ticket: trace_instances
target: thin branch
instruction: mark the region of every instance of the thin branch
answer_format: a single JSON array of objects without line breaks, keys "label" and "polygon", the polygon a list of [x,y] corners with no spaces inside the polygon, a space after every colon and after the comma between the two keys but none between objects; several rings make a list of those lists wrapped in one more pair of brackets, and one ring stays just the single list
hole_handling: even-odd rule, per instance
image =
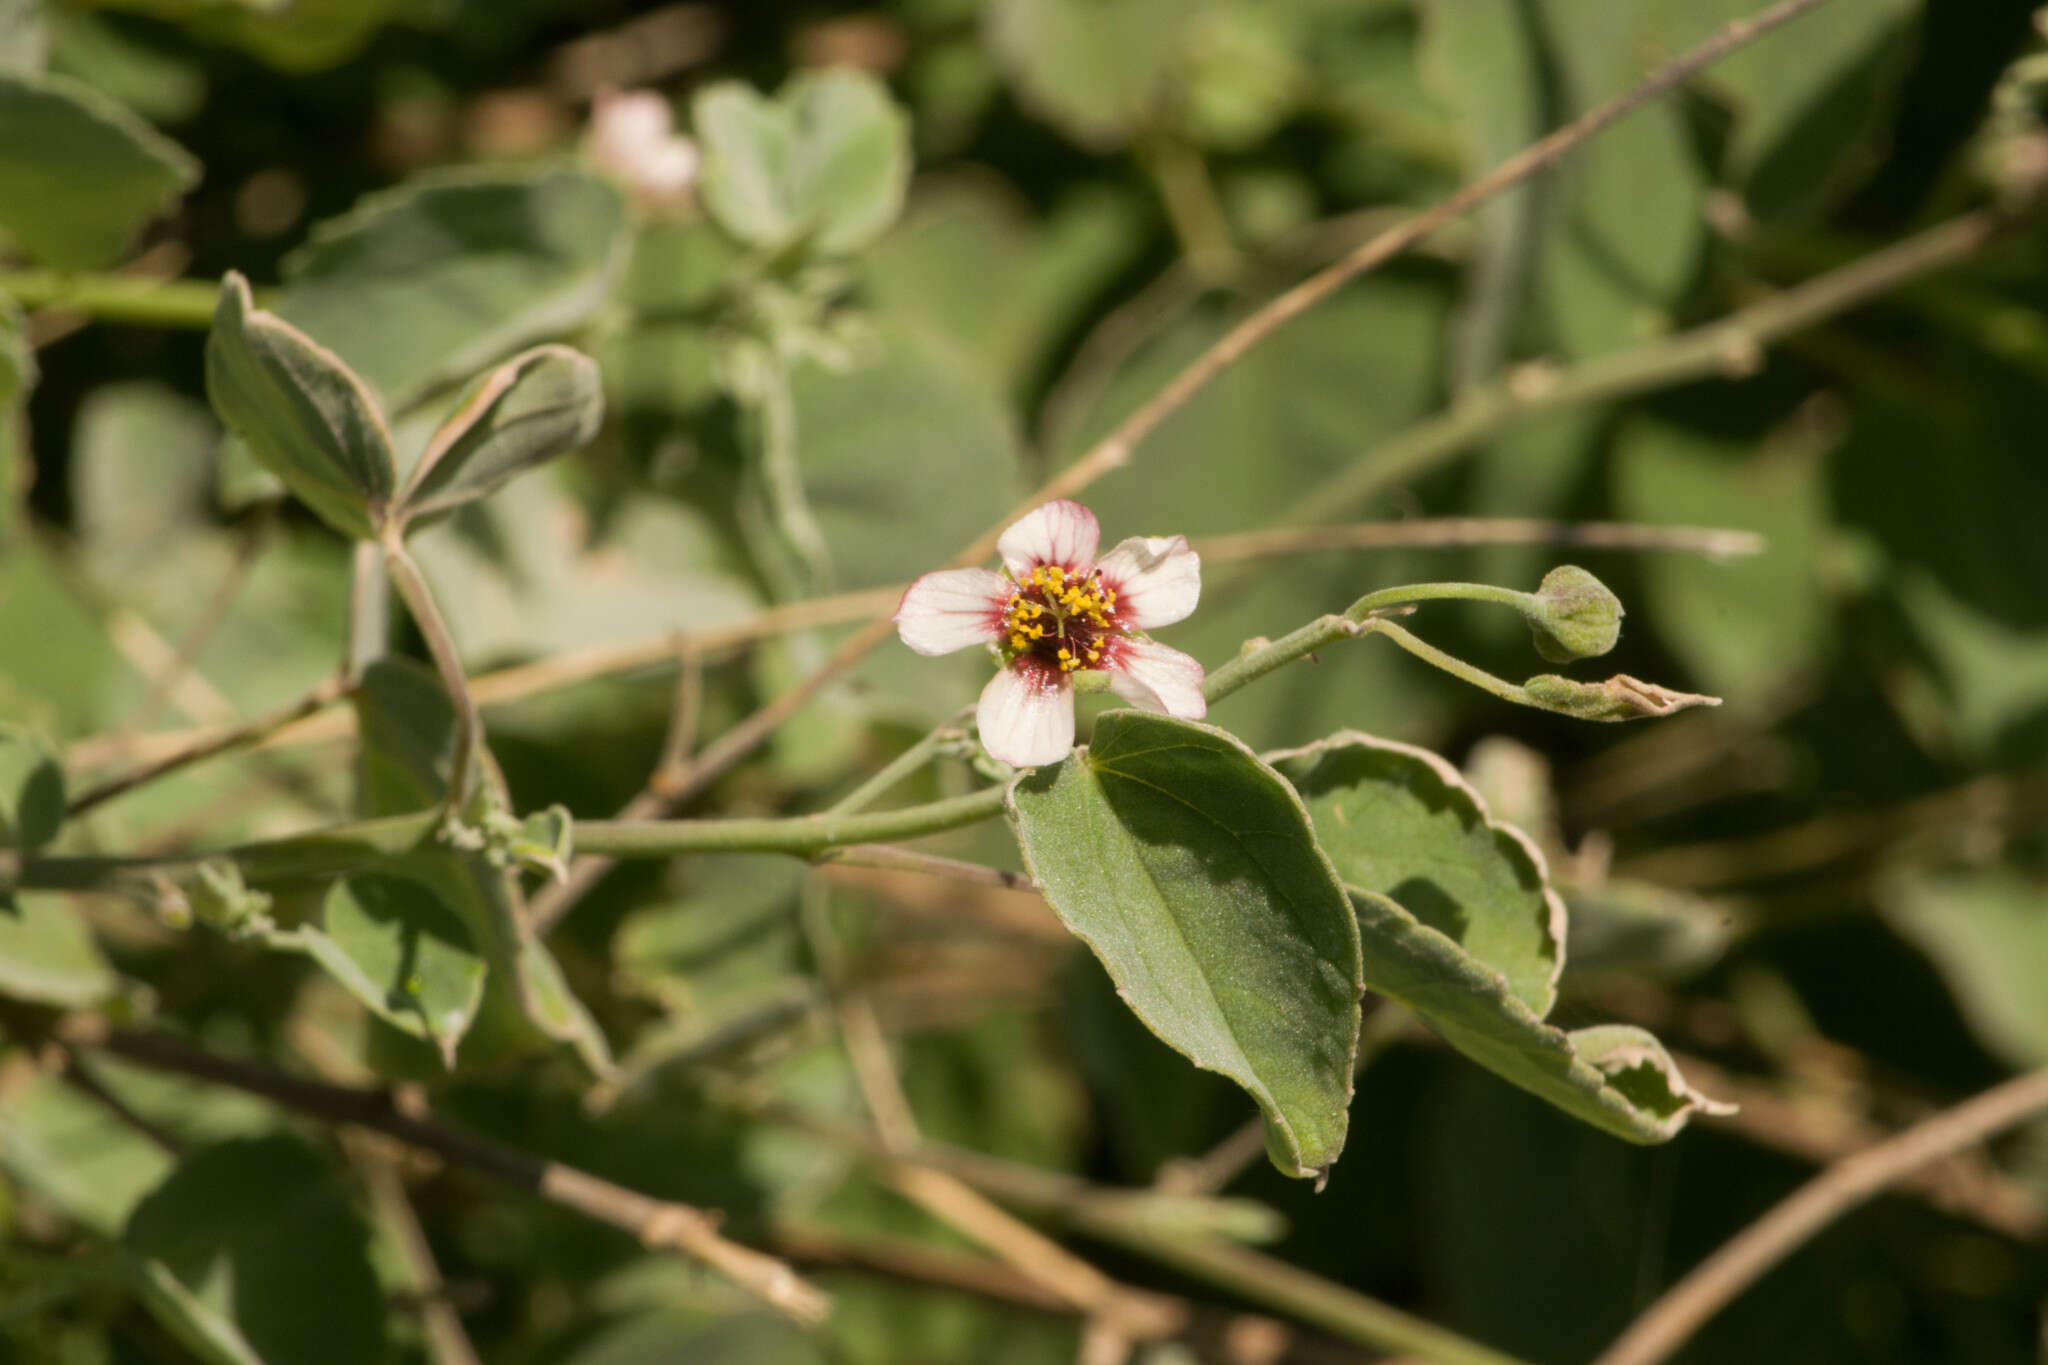
[{"label": "thin branch", "polygon": [[323,1121],[377,1132],[455,1164],[487,1175],[629,1233],[651,1249],[672,1249],[715,1269],[782,1312],[804,1323],[823,1319],[828,1301],[781,1261],[719,1236],[717,1214],[646,1195],[561,1163],[543,1159],[431,1119],[399,1111],[386,1091],[359,1089],[306,1079],[253,1062],[217,1056],[168,1034],[113,1028],[93,1017],[73,1017],[60,1031],[65,1045],[104,1051],[143,1065],[237,1088]]},{"label": "thin branch", "polygon": [[1594,1365],[1657,1365],[1746,1287],[1830,1222],[1926,1165],[1982,1141],[2048,1107],[2048,1068],[2007,1081],[1828,1168],[1731,1239],[1653,1303],[1596,1361]]},{"label": "thin branch", "polygon": [[374,1219],[381,1226],[403,1269],[407,1288],[417,1299],[431,1365],[480,1365],[480,1359],[470,1341],[457,1310],[444,1294],[445,1285],[424,1230],[407,1195],[396,1162],[366,1141],[345,1143],[367,1190]]},{"label": "thin branch", "polygon": [[210,327],[220,294],[217,282],[206,280],[171,280],[120,275],[24,270],[0,272],[0,295],[8,296],[27,309],[58,307],[79,311],[104,321],[174,328],[206,329]]},{"label": "thin branch", "polygon": [[1327,526],[1286,527],[1204,538],[1193,546],[1205,561],[1231,562],[1319,551],[1412,548],[1460,548],[1495,545],[1536,545],[1623,551],[1689,553],[1720,560],[1763,553],[1765,540],[1759,533],[1735,529],[1597,521],[1577,522],[1543,519],[1451,517]]},{"label": "thin branch", "polygon": [[770,1230],[769,1241],[779,1255],[799,1265],[863,1270],[923,1285],[952,1289],[1006,1304],[1053,1314],[1068,1314],[1072,1308],[1063,1298],[991,1258],[946,1250],[903,1238],[884,1236],[850,1237],[828,1228],[809,1224],[779,1224]]},{"label": "thin branch", "polygon": [[151,762],[81,793],[67,806],[67,818],[74,818],[117,796],[210,757],[259,744],[301,720],[322,711],[348,692],[346,680],[338,676],[326,679],[294,701],[238,725],[209,733]]}]

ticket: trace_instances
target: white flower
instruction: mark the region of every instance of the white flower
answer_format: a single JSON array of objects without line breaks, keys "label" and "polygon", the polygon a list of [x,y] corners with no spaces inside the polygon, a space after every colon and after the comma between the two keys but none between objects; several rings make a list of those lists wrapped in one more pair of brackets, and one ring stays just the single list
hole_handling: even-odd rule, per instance
[{"label": "white flower", "polygon": [[622,91],[600,91],[594,101],[586,145],[593,164],[625,184],[637,198],[650,205],[678,206],[686,201],[700,168],[699,150],[689,138],[675,132],[672,109],[667,99],[651,90]]},{"label": "white flower", "polygon": [[1142,632],[1184,620],[1198,605],[1200,561],[1184,537],[1133,537],[1098,558],[1099,529],[1092,512],[1065,499],[1042,505],[1008,528],[997,542],[1004,570],[963,569],[932,572],[911,583],[894,618],[903,641],[919,653],[936,656],[978,644],[991,645],[1004,664],[980,696],[976,721],[984,748],[996,758],[1020,768],[1057,762],[1070,751],[1074,739],[1073,673],[1101,669],[1116,694],[1137,707],[1188,719],[1204,717],[1203,670],[1196,659],[1145,638]]}]

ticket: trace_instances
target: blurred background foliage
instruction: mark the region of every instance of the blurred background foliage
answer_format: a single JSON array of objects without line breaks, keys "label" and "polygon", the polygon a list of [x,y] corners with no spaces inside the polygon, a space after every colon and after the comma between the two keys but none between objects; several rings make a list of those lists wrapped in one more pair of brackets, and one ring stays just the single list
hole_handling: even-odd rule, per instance
[{"label": "blurred background foliage", "polygon": [[[0,295],[0,460],[0,716],[47,736],[78,780],[146,758],[170,734],[280,706],[331,673],[347,627],[348,551],[223,437],[203,398],[202,344],[216,278],[231,268],[370,380],[414,453],[464,378],[530,342],[565,337],[602,362],[609,417],[588,451],[426,531],[416,546],[475,676],[516,806],[609,815],[637,792],[661,747],[676,676],[662,637],[740,624],[770,605],[895,584],[944,560],[1276,288],[1437,197],[1752,7],[1748,0],[942,0],[636,5],[617,0],[0,0]],[[1329,492],[1381,443],[1469,395],[1645,348],[2012,191],[2029,173],[2029,90],[2000,80],[2038,41],[2024,0],[1832,0],[1276,334],[1086,495],[1112,536],[1450,515],[1619,520],[1749,528],[1769,541],[1753,559],[1519,546],[1308,553],[1209,568],[1203,610],[1171,642],[1211,663],[1388,582],[1469,577],[1527,587],[1561,557],[1585,562],[1629,604],[1616,670],[1725,696],[1722,709],[1621,729],[1509,709],[1367,640],[1231,698],[1217,718],[1257,747],[1305,743],[1344,726],[1440,748],[1548,848],[1575,912],[1560,1020],[1647,1023],[1745,1113],[1639,1151],[1572,1122],[1398,1025],[1360,1080],[1349,1153],[1320,1194],[1250,1161],[1214,1166],[1222,1190],[1276,1210],[1272,1254],[1534,1362],[1585,1360],[1668,1282],[1829,1158],[2048,1054],[2048,467],[2040,455],[2048,254],[2027,226],[1703,380],[1544,412],[1349,502]],[[160,1020],[214,1046],[340,1079],[412,1078],[465,1124],[648,1191],[724,1209],[732,1232],[815,1265],[838,1308],[810,1335],[768,1319],[707,1276],[458,1171],[403,1170],[447,1293],[483,1359],[522,1362],[1053,1362],[1075,1358],[1073,1319],[859,1265],[848,1247],[953,1254],[966,1244],[872,1179],[846,1149],[760,1114],[763,1099],[841,1120],[861,1112],[830,1021],[836,992],[873,1006],[926,1135],[1103,1183],[1204,1191],[1199,1158],[1250,1116],[1241,1095],[1150,1039],[1033,900],[756,856],[627,866],[599,886],[550,943],[622,1066],[602,1088],[487,990],[455,1071],[302,959],[111,901],[25,895],[0,925],[0,996]],[[22,1045],[0,1067],[0,1356],[29,1363],[237,1359],[213,1327],[273,1364],[428,1359],[421,1307],[363,1152],[248,1099],[111,1062],[59,1076]],[[2048,1351],[2048,1127],[1844,1218],[1709,1326],[1687,1360],[2037,1363]],[[814,810],[971,698],[980,663],[915,659],[892,643],[810,706],[693,811]],[[354,811],[347,731],[328,724],[287,745],[201,765],[96,809],[65,836],[70,851],[155,852],[270,835]],[[635,202],[578,153],[592,98],[609,87],[661,90],[707,158],[696,210]],[[1085,1236],[1073,1242],[1118,1276],[1205,1304],[1185,1341],[1148,1348],[1147,1363],[1359,1359],[1313,1327],[1245,1331],[1231,1294]],[[706,654],[700,733],[713,737],[826,655],[832,622]],[[1424,633],[1508,677],[1530,671],[1519,624],[1440,606]],[[731,179],[731,139],[794,148],[767,189]],[[488,690],[501,669],[568,659],[563,677]],[[138,303],[106,273],[201,283]],[[593,647],[647,643],[635,668],[581,667]],[[986,829],[944,846],[991,862],[1015,857]],[[959,788],[957,764],[918,778],[926,798]]]}]

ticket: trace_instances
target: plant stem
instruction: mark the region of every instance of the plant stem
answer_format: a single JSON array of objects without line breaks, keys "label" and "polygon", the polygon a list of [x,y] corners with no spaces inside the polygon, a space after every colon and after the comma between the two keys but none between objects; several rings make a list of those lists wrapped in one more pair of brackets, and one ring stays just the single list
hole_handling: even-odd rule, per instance
[{"label": "plant stem", "polygon": [[108,274],[23,270],[0,272],[0,295],[8,296],[25,308],[59,307],[81,311],[103,321],[175,328],[203,329],[210,328],[219,296],[218,282],[203,280],[160,280]]},{"label": "plant stem", "polygon": [[960,736],[962,723],[973,714],[973,707],[967,707],[948,718],[829,808],[831,814],[852,814],[866,809],[899,783],[931,761],[945,743]]}]

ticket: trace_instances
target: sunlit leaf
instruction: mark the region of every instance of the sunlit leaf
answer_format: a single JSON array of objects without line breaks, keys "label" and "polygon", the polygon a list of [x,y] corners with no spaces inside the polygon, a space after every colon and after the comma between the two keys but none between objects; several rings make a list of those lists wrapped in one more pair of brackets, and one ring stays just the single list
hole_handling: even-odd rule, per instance
[{"label": "sunlit leaf", "polygon": [[1358,931],[1330,862],[1319,850],[1298,796],[1236,739],[1212,727],[1136,711],[1109,711],[1097,721],[1091,746],[1059,765],[1020,777],[1009,791],[1009,811],[1029,868],[1062,921],[1097,953],[1129,1007],[1160,1037],[1202,1067],[1229,1076],[1253,1095],[1267,1121],[1267,1150],[1280,1170],[1300,1177],[1323,1173],[1343,1149],[1359,1020]]},{"label": "sunlit leaf", "polygon": [[862,248],[883,232],[899,213],[910,170],[908,124],[881,84],[866,73],[834,67],[798,75],[770,100],[737,81],[715,84],[700,90],[693,105],[693,124],[705,155],[701,189],[707,206],[722,227],[751,245],[779,250],[800,242],[811,252],[839,256]]},{"label": "sunlit leaf", "polygon": [[1311,814],[1319,842],[1346,885],[1392,898],[1417,919],[1500,973],[1512,995],[1539,1017],[1549,1013],[1564,960],[1565,906],[1553,888],[1542,856],[1523,832],[1494,820],[1483,801],[1450,764],[1428,750],[1354,733],[1342,733],[1318,744],[1270,757],[1299,791]]},{"label": "sunlit leaf", "polygon": [[363,198],[349,213],[316,226],[307,244],[288,258],[277,313],[318,337],[364,377],[395,415],[444,385],[463,381],[518,348],[574,329],[591,317],[625,263],[629,240],[624,203],[605,180],[573,171],[493,172],[467,170],[427,175]]},{"label": "sunlit leaf", "polygon": [[412,881],[367,873],[335,883],[325,895],[319,925],[302,928],[309,954],[355,996],[386,1022],[435,1044],[452,1067],[455,1047],[473,1019],[483,994],[487,966],[467,926],[432,893]]},{"label": "sunlit leaf", "polygon": [[190,155],[104,95],[67,77],[0,70],[0,229],[39,261],[61,268],[86,269],[116,262],[143,225],[197,181],[200,168]]},{"label": "sunlit leaf", "polygon": [[325,521],[348,536],[374,536],[393,493],[396,476],[390,437],[373,396],[340,358],[270,312],[255,310],[246,280],[232,272],[226,277],[206,351],[208,395],[224,423],[245,441],[252,453]]}]

